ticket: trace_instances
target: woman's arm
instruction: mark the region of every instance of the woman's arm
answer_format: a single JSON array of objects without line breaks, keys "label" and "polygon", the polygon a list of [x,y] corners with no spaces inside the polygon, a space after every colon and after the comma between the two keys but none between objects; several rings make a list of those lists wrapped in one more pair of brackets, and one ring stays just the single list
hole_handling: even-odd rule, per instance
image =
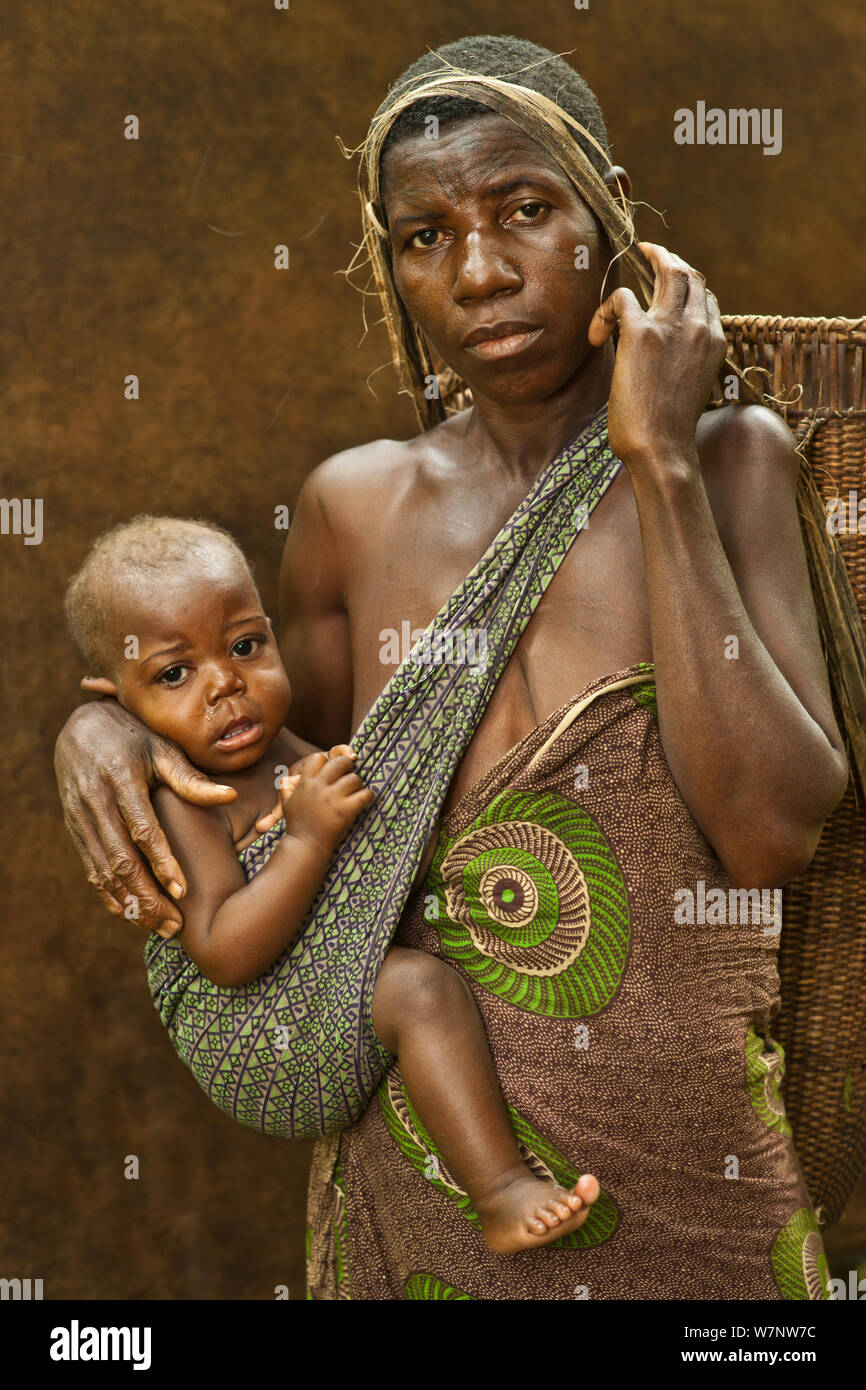
[{"label": "woman's arm", "polygon": [[658,474],[643,475],[635,485],[647,566],[661,738],[671,770],[684,799],[733,880],[746,887],[779,887],[809,866],[824,822],[844,794],[848,776],[844,745],[834,717],[797,509],[796,486],[799,461],[787,425],[761,406],[733,407],[710,426],[712,435],[688,478],[673,481]]},{"label": "woman's arm", "polygon": [[628,290],[616,290],[603,307],[590,340],[603,341],[616,314],[621,328],[608,415],[610,444],[629,470],[639,517],[647,574],[661,739],[673,776],[689,808],[734,882],[749,887],[777,887],[805,869],[814,854],[823,823],[844,794],[848,773],[843,743],[835,722],[797,511],[796,486],[800,461],[787,426],[768,410],[744,405],[715,412],[699,454],[694,431],[726,347],[716,304],[697,273],[663,248],[642,243],[657,272],[654,303],[644,312]]},{"label": "woman's arm", "polygon": [[304,760],[297,787],[283,793],[286,830],[265,866],[247,883],[234,846],[227,818],[218,808],[192,805],[164,786],[154,792],[154,804],[161,823],[175,847],[188,882],[181,944],[205,976],[220,987],[236,987],[257,978],[276,960],[297,935],[336,848],[351,824],[374,797],[353,771],[353,759],[318,753]]},{"label": "woman's arm", "polygon": [[[312,471],[301,488],[282,557],[279,595],[280,615],[279,646],[292,689],[291,719],[295,735],[316,740],[321,747],[351,737],[353,677],[346,595],[349,582],[343,561],[348,548],[335,537],[330,509],[335,492],[346,489],[342,482],[336,488],[331,471],[351,450],[325,460]],[[280,818],[281,810],[279,803],[255,823],[260,833],[268,829]]]},{"label": "woman's arm", "polygon": [[292,685],[291,728],[322,747],[338,743],[351,736],[353,693],[352,659],[345,596],[349,581],[345,571],[346,546],[336,539],[329,509],[335,487],[330,480],[335,456],[316,467],[301,487],[281,563],[279,641],[282,658]]}]

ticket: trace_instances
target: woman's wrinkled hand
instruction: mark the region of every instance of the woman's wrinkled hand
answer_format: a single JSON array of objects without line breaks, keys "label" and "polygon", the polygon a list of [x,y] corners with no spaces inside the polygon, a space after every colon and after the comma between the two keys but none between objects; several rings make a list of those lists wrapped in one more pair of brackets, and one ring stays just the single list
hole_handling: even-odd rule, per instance
[{"label": "woman's wrinkled hand", "polygon": [[675,254],[659,245],[641,241],[639,247],[656,271],[653,301],[645,311],[629,288],[618,288],[602,304],[592,320],[588,335],[593,346],[603,346],[619,322],[619,335],[608,406],[607,428],[611,449],[630,471],[678,460],[695,460],[695,435],[698,418],[704,410],[726,354],[727,345],[715,296],[706,287],[704,277]]},{"label": "woman's wrinkled hand", "polygon": [[163,781],[186,800],[203,805],[225,804],[237,798],[234,789],[216,784],[192,766],[178,746],[152,732],[112,698],[78,707],[67,721],[55,744],[55,769],[65,825],[82,860],[88,880],[111,913],[135,921],[165,937],[176,934],[183,922],[177,903],[187,891],[184,876],[153,811],[149,787]]}]

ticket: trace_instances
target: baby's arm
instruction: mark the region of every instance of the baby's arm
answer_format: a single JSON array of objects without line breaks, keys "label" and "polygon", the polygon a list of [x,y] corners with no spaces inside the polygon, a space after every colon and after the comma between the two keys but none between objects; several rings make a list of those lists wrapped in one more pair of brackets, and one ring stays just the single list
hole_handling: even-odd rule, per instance
[{"label": "baby's arm", "polygon": [[328,759],[324,752],[306,759],[299,782],[285,802],[286,831],[261,871],[246,883],[225,815],[219,808],[200,807],[182,800],[167,787],[160,786],[153,797],[156,812],[186,877],[188,890],[183,902],[184,927],[178,939],[205,976],[220,987],[231,987],[247,983],[262,974],[295,938],[325,874],[332,855],[356,816],[372,801],[374,793],[363,788],[349,758]]}]

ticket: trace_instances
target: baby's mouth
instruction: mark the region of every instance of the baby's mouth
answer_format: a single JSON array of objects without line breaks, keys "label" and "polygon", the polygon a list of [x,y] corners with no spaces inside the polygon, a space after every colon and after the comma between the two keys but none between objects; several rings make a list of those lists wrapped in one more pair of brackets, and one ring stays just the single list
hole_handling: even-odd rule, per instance
[{"label": "baby's mouth", "polygon": [[223,749],[232,750],[246,746],[257,741],[261,737],[263,730],[262,725],[247,718],[235,718],[226,725],[221,735],[216,741],[216,746]]}]

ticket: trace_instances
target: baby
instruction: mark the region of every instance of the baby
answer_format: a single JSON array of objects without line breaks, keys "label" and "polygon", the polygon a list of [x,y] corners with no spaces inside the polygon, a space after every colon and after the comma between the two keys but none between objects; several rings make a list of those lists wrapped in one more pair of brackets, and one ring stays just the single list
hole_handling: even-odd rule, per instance
[{"label": "baby", "polygon": [[[187,879],[181,943],[195,966],[218,987],[242,986],[263,974],[297,937],[338,844],[374,797],[353,770],[353,751],[345,744],[314,753],[284,727],[291,703],[290,685],[249,566],[233,538],[220,527],[196,520],[141,515],[99,537],[66,592],[66,612],[71,632],[87,663],[101,674],[84,679],[83,688],[111,697],[155,732],[177,743],[193,765],[236,793],[235,801],[210,808],[186,802],[165,784],[155,787],[153,805]],[[448,1167],[471,1198],[490,1248],[504,1254],[549,1243],[582,1225],[599,1193],[597,1179],[585,1173],[571,1191],[533,1175],[521,1157],[499,1089],[480,1016],[465,981],[446,962],[426,952],[391,946],[381,967],[373,995],[372,1024],[383,1045],[397,1056],[408,1096]],[[256,824],[269,814],[274,798],[275,768],[294,769],[279,782],[285,829],[270,859],[247,882],[238,855],[257,838]]]}]

